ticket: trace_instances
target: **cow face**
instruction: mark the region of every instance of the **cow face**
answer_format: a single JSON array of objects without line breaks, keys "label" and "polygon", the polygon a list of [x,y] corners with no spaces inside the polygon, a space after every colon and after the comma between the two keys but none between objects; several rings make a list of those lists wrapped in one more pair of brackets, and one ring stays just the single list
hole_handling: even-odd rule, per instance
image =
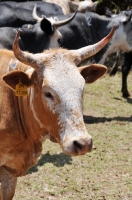
[{"label": "cow face", "polygon": [[48,48],[55,48],[60,47],[62,36],[60,32],[59,32],[57,28],[56,29],[52,22],[53,20],[51,19],[49,20],[45,18],[41,20],[40,25],[41,29],[43,32],[44,33],[49,37],[49,41]]},{"label": "cow face", "polygon": [[[122,11],[117,17],[117,18],[119,21],[118,27],[117,30],[116,40],[118,39],[120,44],[120,49],[123,49],[121,50],[125,52],[127,51],[131,51],[132,49],[132,18],[131,20],[132,15],[132,11]],[[114,21],[116,19],[115,17]]]},{"label": "cow face", "polygon": [[131,51],[132,49],[132,10],[128,11],[125,11],[124,14],[126,16],[126,20],[123,21],[124,29],[125,34],[126,32],[126,38],[128,44],[129,44]]},{"label": "cow face", "polygon": [[22,83],[29,87],[29,94],[28,98],[29,106],[32,112],[34,117],[35,123],[39,124],[40,128],[44,126],[49,134],[60,144],[62,148],[64,153],[71,155],[79,155],[84,154],[92,150],[92,140],[91,136],[87,132],[83,120],[83,114],[82,110],[83,104],[83,93],[85,82],[89,83],[93,82],[98,78],[103,75],[106,71],[106,67],[98,65],[94,65],[81,68],[77,68],[75,64],[75,57],[71,53],[66,50],[61,49],[58,51],[49,51],[43,55],[44,54],[38,55],[38,59],[41,60],[41,70],[30,70],[25,73],[20,71],[14,71],[4,76],[3,78],[8,85],[14,90],[15,86],[19,79],[21,79]]},{"label": "cow face", "polygon": [[72,11],[72,12],[76,10],[76,9],[80,12],[95,11],[98,3],[97,1],[95,2],[90,1],[92,0],[86,0],[84,1],[79,2],[69,1],[70,10]]},{"label": "cow face", "polygon": [[[32,15],[34,19],[38,21],[39,23],[40,21],[40,27],[42,32],[43,30],[43,33],[47,35],[49,39],[49,43],[47,48],[55,48],[60,47],[61,43],[62,36],[60,32],[59,33],[58,28],[62,26],[67,24],[68,23],[73,20],[76,15],[77,11],[70,17],[66,19],[59,21],[57,18],[47,18],[44,16],[40,18],[37,14],[36,6],[35,4]],[[57,19],[57,21],[55,20]]]}]

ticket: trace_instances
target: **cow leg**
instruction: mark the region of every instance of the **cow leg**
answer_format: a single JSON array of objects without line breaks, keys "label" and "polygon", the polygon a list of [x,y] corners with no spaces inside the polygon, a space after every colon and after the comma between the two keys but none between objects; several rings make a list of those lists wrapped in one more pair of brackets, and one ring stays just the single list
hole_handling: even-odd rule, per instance
[{"label": "cow leg", "polygon": [[114,63],[109,75],[110,76],[114,76],[117,72],[119,64],[118,64],[120,57],[120,52],[117,52],[116,56],[116,60],[115,63]]},{"label": "cow leg", "polygon": [[127,88],[127,79],[129,72],[131,68],[132,60],[132,53],[125,53],[124,64],[123,62],[122,69],[122,89],[121,90],[123,97],[129,97],[130,95],[130,94]]},{"label": "cow leg", "polygon": [[14,195],[17,181],[17,177],[12,176],[6,169],[3,168],[5,167],[0,167],[0,176],[1,186],[1,190],[0,195],[1,193],[0,200],[12,200]]},{"label": "cow leg", "polygon": [[2,194],[1,185],[1,181],[0,183],[0,200],[2,200]]}]

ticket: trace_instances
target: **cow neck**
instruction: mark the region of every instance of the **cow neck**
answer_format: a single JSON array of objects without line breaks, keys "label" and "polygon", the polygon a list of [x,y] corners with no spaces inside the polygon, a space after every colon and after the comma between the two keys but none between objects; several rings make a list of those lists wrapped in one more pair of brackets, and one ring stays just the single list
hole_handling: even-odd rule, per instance
[{"label": "cow neck", "polygon": [[[38,159],[41,154],[42,150],[42,145],[43,137],[45,137],[47,133],[48,134],[44,126],[40,126],[40,125],[34,116],[32,109],[30,106],[30,96],[32,89],[29,89],[28,93],[30,94],[26,97],[19,97],[13,96],[13,109],[15,109],[16,119],[14,126],[17,124],[17,128],[19,137],[17,137],[17,133],[15,139],[13,139],[13,148],[12,148],[9,143],[10,153],[9,160],[8,158],[4,164],[4,165],[7,171],[9,171],[12,175],[16,176],[20,176],[25,175],[28,169],[36,164]],[[12,160],[13,158],[13,163],[8,161]],[[35,110],[36,112],[36,116],[37,114],[37,110]]]},{"label": "cow neck", "polygon": [[32,87],[28,89],[28,97],[23,97],[18,98],[18,103],[19,111],[20,121],[22,128],[28,137],[33,139],[35,141],[39,141],[43,140],[43,136],[44,138],[48,133],[46,129],[44,124],[40,121],[38,113],[39,112],[35,109],[34,104],[37,102],[39,105],[39,99],[37,100],[34,99],[34,94],[35,92],[33,87]]}]

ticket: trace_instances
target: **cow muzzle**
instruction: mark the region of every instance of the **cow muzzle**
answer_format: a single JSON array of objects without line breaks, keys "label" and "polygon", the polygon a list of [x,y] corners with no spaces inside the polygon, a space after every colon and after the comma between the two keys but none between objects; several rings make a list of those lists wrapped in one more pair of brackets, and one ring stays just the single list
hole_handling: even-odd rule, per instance
[{"label": "cow muzzle", "polygon": [[81,155],[85,155],[87,153],[92,151],[93,144],[92,139],[90,136],[86,138],[77,138],[75,137],[69,140],[68,138],[64,143],[62,149],[63,147],[63,152],[68,155],[75,156]]}]

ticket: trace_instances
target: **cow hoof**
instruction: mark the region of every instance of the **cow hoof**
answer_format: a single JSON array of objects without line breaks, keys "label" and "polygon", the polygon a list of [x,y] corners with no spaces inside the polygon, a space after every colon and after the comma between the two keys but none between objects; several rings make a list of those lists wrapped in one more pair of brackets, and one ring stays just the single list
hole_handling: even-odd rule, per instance
[{"label": "cow hoof", "polygon": [[124,92],[122,96],[125,98],[130,97],[131,96],[129,92],[125,92],[125,94]]}]

